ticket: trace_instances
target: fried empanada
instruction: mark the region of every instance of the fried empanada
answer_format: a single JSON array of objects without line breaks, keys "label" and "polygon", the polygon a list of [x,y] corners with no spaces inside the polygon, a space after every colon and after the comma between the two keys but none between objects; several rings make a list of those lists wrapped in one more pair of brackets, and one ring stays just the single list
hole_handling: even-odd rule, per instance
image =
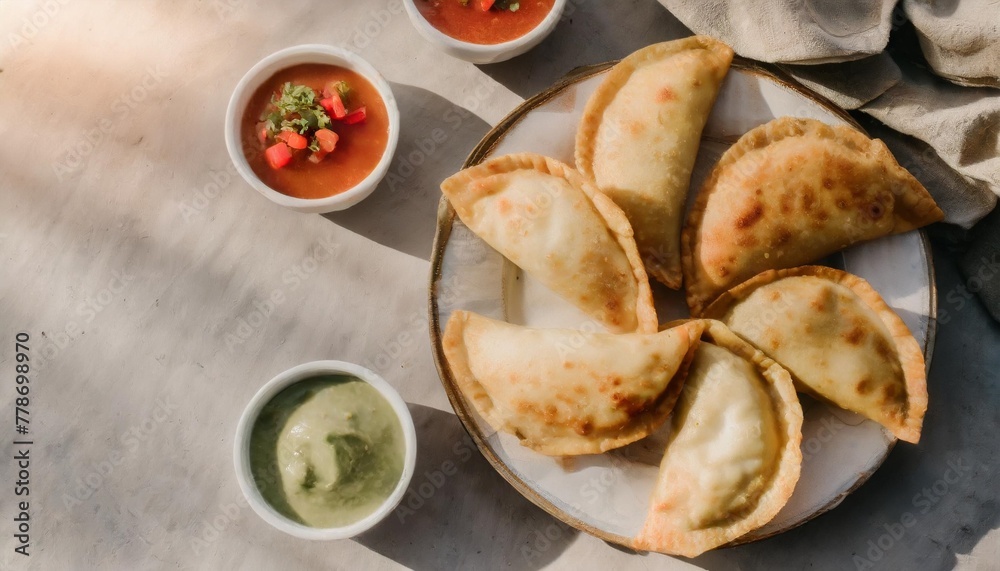
[{"label": "fried empanada", "polygon": [[673,407],[704,324],[697,320],[659,333],[643,334],[588,333],[576,330],[528,328],[493,320],[463,310],[451,314],[443,338],[443,349],[452,375],[463,394],[495,429],[517,435],[523,445],[543,454],[557,456],[599,453],[626,445],[648,435],[665,421]]},{"label": "fried empanada", "polygon": [[598,187],[623,209],[632,225],[639,250],[649,274],[669,287],[676,289],[681,285],[680,250],[680,229],[692,171],[700,143],[701,134],[733,57],[733,51],[725,44],[706,36],[693,37],[652,45],[631,54],[613,67],[588,102],[576,137],[576,163],[581,172],[595,181]]},{"label": "fried empanada", "polygon": [[453,175],[442,183],[441,188],[464,224],[512,262],[535,277],[552,290],[615,332],[656,332],[657,321],[649,283],[635,244],[631,227],[622,211],[606,196],[599,192],[575,170],[556,160],[533,154],[517,154],[497,157]]},{"label": "fried empanada", "polygon": [[802,410],[788,372],[717,322],[706,320],[705,339],[698,347],[671,421],[672,432],[664,453],[645,524],[634,541],[634,548],[692,557],[736,539],[770,521],[787,502],[799,478],[801,467]]},{"label": "fried empanada", "polygon": [[909,231],[942,219],[943,214],[925,188],[895,160],[884,144],[846,126],[829,126],[814,119],[779,118],[746,133],[723,155],[700,190],[682,235],[683,265],[687,298],[692,314],[697,315],[719,294],[765,270],[788,268],[812,262],[853,244],[887,235]]},{"label": "fried empanada", "polygon": [[793,269],[765,272],[724,294],[706,310],[705,315],[724,321],[736,333],[756,346],[789,370],[800,389],[880,423],[903,441],[918,443],[928,400],[924,359],[919,345],[906,326],[869,284],[860,277],[827,267],[808,266]]}]

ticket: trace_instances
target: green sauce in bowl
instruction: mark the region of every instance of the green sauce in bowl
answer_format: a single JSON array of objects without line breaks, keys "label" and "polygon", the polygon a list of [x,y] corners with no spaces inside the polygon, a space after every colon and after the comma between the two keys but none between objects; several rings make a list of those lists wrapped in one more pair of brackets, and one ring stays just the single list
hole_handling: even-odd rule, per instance
[{"label": "green sauce in bowl", "polygon": [[251,474],[263,498],[282,515],[310,527],[329,528],[345,526],[361,520],[376,511],[393,493],[402,476],[404,466],[405,446],[402,425],[394,409],[378,390],[363,380],[348,375],[326,375],[302,380],[281,391],[263,407],[252,427],[249,446]]}]

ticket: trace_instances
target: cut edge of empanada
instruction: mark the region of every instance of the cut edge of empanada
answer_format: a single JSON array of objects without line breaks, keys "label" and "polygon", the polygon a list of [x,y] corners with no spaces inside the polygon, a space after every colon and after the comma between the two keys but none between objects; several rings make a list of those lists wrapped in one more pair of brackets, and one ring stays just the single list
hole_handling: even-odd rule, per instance
[{"label": "cut edge of empanada", "polygon": [[[465,219],[472,213],[461,211],[449,197],[467,194],[482,195],[482,189],[471,183],[478,178],[525,169],[534,170],[564,179],[587,195],[599,215],[605,222],[626,255],[637,283],[636,315],[637,323],[635,333],[652,333],[657,331],[658,322],[648,277],[636,244],[632,228],[623,211],[608,197],[602,193],[589,181],[572,167],[552,158],[532,153],[517,153],[494,157],[480,164],[463,170],[444,180],[441,184],[442,191],[455,208],[460,218]],[[468,204],[473,201],[461,201]]]},{"label": "cut edge of empanada", "polygon": [[[911,443],[919,443],[924,416],[928,405],[928,395],[926,383],[926,370],[923,352],[907,326],[868,282],[860,277],[847,272],[824,266],[802,266],[796,268],[766,271],[724,293],[705,310],[704,315],[711,318],[720,318],[735,304],[745,299],[756,289],[789,277],[810,276],[820,278],[844,286],[860,298],[879,318],[888,330],[897,353],[904,378],[907,395],[906,417],[899,423],[888,423],[884,420],[872,419],[883,425],[899,439]],[[817,394],[793,375],[796,385],[804,392],[826,401],[823,397]]]},{"label": "cut edge of empanada", "polygon": [[[733,57],[733,50],[726,44],[709,36],[696,35],[680,39],[654,44],[633,52],[612,67],[588,101],[583,114],[577,131],[575,145],[575,163],[579,172],[592,181],[596,181],[593,167],[594,145],[599,127],[606,109],[634,71],[645,62],[663,59],[684,51],[700,49],[712,52],[715,56],[725,60],[727,69]],[[675,266],[670,266],[651,258],[646,264],[647,273],[671,289],[679,289],[682,284],[682,274],[679,261]]]},{"label": "cut edge of empanada", "polygon": [[[678,325],[676,329],[680,339],[685,340],[684,356],[665,389],[652,409],[643,413],[647,416],[642,421],[615,435],[594,439],[588,442],[578,441],[569,443],[564,439],[555,439],[539,442],[523,436],[501,416],[488,392],[472,372],[467,347],[464,341],[465,329],[471,318],[489,319],[465,310],[456,310],[449,318],[442,340],[447,362],[453,378],[462,394],[493,429],[517,436],[522,445],[539,453],[550,456],[570,456],[601,453],[628,445],[653,433],[668,419],[679,397],[691,363],[701,339],[705,324],[696,320]],[[659,333],[643,334],[654,335]]]},{"label": "cut edge of empanada", "polygon": [[725,169],[734,164],[747,154],[787,138],[813,134],[836,141],[857,152],[877,158],[898,185],[893,192],[896,199],[893,211],[894,226],[890,234],[897,234],[913,230],[943,219],[944,214],[930,194],[916,178],[898,163],[882,140],[871,139],[854,128],[844,125],[833,126],[814,119],[791,117],[780,117],[748,131],[724,153],[703,183],[696,196],[681,235],[681,262],[688,305],[693,315],[700,315],[704,309],[715,297],[715,293],[695,279],[695,252],[697,236],[711,192]]},{"label": "cut edge of empanada", "polygon": [[752,363],[767,384],[768,393],[775,404],[775,417],[780,424],[780,433],[784,439],[778,462],[770,483],[749,512],[736,515],[734,522],[729,525],[697,530],[664,529],[654,513],[655,489],[651,498],[648,514],[642,529],[633,540],[633,549],[648,550],[688,557],[695,557],[709,550],[725,545],[770,522],[787,503],[797,484],[801,473],[802,455],[801,449],[803,412],[790,375],[783,367],[734,333],[721,321],[706,319],[695,319],[706,324],[701,340],[718,346]]}]

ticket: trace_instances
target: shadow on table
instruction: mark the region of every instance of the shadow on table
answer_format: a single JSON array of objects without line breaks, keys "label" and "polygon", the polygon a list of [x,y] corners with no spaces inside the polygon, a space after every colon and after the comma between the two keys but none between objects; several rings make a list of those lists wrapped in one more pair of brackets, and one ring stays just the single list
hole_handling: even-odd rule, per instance
[{"label": "shadow on table", "polygon": [[479,452],[455,415],[425,406],[409,404],[417,432],[418,453],[416,469],[406,495],[395,512],[374,529],[356,539],[359,543],[411,569],[539,569],[554,561],[576,537],[577,531],[562,524],[523,497],[498,474]]},{"label": "shadow on table", "polygon": [[[1000,470],[1000,448],[996,444],[1000,423],[1000,326],[991,320],[977,299],[965,299],[961,308],[949,302],[948,294],[961,291],[962,284],[951,256],[935,244],[935,260],[939,292],[939,312],[946,307],[951,318],[939,324],[931,372],[928,379],[929,404],[919,445],[898,442],[883,466],[863,486],[832,511],[796,529],[758,543],[708,553],[690,561],[709,570],[760,568],[800,568],[809,560],[811,569],[912,569],[935,570],[953,569],[959,562],[959,553],[967,556],[988,533],[1000,525],[1000,486],[996,477]],[[994,561],[980,561],[978,566],[993,566]],[[964,560],[971,567],[978,567],[975,561]]]},{"label": "shadow on table", "polygon": [[621,58],[638,49],[654,43],[689,35],[690,31],[657,2],[581,0],[569,0],[561,21],[551,35],[535,48],[523,55],[501,63],[478,66],[482,71],[521,97],[528,98],[548,87],[574,68]]},{"label": "shadow on table", "polygon": [[470,151],[490,129],[490,125],[472,113],[434,93],[418,87],[396,83],[391,83],[400,111],[401,128],[399,142],[387,176],[371,196],[350,209],[323,215],[331,221],[392,249],[429,260],[434,235],[437,207],[441,195],[439,187],[442,180],[459,170]]}]

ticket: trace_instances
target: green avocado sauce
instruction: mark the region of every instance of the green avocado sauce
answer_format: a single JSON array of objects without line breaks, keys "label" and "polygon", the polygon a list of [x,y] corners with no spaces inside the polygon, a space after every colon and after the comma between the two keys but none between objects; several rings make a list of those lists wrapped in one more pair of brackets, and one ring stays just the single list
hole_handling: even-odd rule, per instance
[{"label": "green avocado sauce", "polygon": [[253,425],[250,441],[250,464],[255,483],[266,501],[282,514],[305,525],[320,528],[339,527],[359,521],[373,512],[391,495],[402,475],[405,451],[401,422],[388,401],[371,385],[355,377],[330,375],[303,380],[286,388],[264,406]]}]

